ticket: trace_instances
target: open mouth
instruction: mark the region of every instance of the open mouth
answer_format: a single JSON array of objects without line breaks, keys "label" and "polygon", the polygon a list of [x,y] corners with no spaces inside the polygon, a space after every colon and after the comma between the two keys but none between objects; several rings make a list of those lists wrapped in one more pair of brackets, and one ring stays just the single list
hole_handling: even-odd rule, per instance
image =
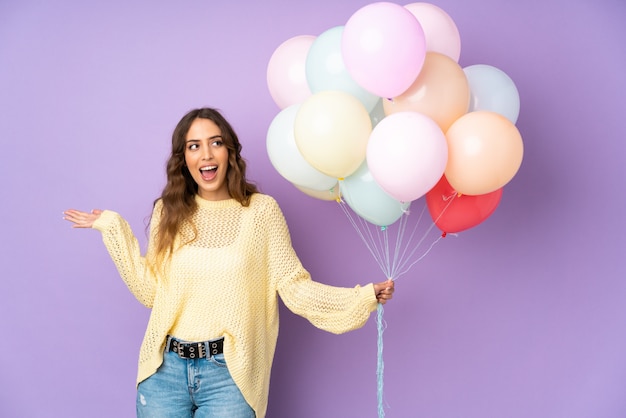
[{"label": "open mouth", "polygon": [[205,166],[200,168],[200,173],[203,180],[208,181],[212,180],[216,175],[218,166]]}]

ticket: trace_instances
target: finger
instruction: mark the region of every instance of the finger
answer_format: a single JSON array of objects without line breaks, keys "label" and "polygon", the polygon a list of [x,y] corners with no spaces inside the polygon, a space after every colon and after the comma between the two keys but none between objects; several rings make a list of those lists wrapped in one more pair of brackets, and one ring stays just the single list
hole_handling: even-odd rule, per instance
[{"label": "finger", "polygon": [[383,289],[376,293],[377,298],[378,297],[381,297],[391,295],[393,292],[391,290],[387,289]]},{"label": "finger", "polygon": [[90,228],[93,223],[93,215],[89,214],[85,212],[74,210],[69,210],[64,212],[64,219],[74,224],[71,226],[74,228]]},{"label": "finger", "polygon": [[63,212],[64,218],[64,219],[68,219],[68,220],[76,215],[76,211],[70,209]]},{"label": "finger", "polygon": [[79,217],[75,214],[66,212],[63,219],[75,223],[78,221],[79,221]]},{"label": "finger", "polygon": [[75,220],[70,222],[74,223],[72,224],[72,228],[86,228],[90,227],[90,224],[88,222],[81,220]]},{"label": "finger", "polygon": [[66,214],[65,219],[72,222],[77,223],[83,222],[85,220],[85,216],[81,214],[77,213],[68,213],[70,214]]},{"label": "finger", "polygon": [[65,217],[69,219],[79,219],[85,216],[87,214],[84,212],[72,209],[71,209],[64,212]]}]

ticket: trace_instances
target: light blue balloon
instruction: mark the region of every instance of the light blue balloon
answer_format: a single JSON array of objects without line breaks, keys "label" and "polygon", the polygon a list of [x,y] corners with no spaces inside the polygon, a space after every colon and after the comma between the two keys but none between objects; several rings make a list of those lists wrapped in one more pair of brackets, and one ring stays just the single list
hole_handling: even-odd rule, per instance
[{"label": "light blue balloon", "polygon": [[512,79],[503,71],[495,67],[484,64],[479,64],[466,67],[463,70],[467,77],[470,89],[470,101],[469,112],[480,110],[491,111],[502,115],[515,124],[519,115],[520,107],[520,100],[519,93]]},{"label": "light blue balloon", "polygon": [[369,112],[375,107],[380,98],[364,89],[353,80],[345,66],[341,51],[341,42],[344,26],[338,26],[328,30],[317,36],[308,51],[305,65],[306,77],[309,88],[313,94],[327,90],[338,90],[350,94],[359,100]]},{"label": "light blue balloon", "polygon": [[409,208],[410,202],[400,202],[389,195],[377,184],[370,172],[366,162],[364,162],[357,171],[340,182],[340,189],[341,195],[351,209],[360,217],[373,224],[383,227],[389,226],[397,221]]}]

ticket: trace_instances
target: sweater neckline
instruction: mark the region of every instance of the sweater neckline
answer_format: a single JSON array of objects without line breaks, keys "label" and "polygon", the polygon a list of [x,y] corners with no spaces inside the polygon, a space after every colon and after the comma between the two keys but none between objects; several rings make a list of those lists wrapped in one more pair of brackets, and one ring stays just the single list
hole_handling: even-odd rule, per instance
[{"label": "sweater neckline", "polygon": [[222,200],[218,200],[214,201],[205,199],[196,194],[195,196],[195,200],[199,207],[206,208],[214,209],[225,208],[233,207],[239,205],[239,203],[236,199],[232,198]]}]

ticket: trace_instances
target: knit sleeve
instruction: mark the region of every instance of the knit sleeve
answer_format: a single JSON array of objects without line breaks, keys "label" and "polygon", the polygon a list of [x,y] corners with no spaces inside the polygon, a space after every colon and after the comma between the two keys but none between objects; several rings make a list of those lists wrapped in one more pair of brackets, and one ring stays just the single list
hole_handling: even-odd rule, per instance
[{"label": "knit sleeve", "polygon": [[377,302],[372,284],[350,288],[332,286],[313,281],[308,273],[301,264],[291,244],[291,240],[286,222],[278,205],[275,200],[268,211],[267,234],[269,246],[268,261],[272,278],[275,282],[279,295],[287,307],[294,313],[304,317],[317,327],[326,331],[339,334],[362,327],[376,308]]},{"label": "knit sleeve", "polygon": [[147,307],[152,308],[156,291],[156,278],[147,263],[154,251],[154,237],[158,223],[159,212],[156,206],[151,221],[149,245],[146,257],[142,256],[140,246],[129,225],[118,213],[108,210],[104,210],[92,227],[102,233],[103,241],[122,279],[138,301]]}]

